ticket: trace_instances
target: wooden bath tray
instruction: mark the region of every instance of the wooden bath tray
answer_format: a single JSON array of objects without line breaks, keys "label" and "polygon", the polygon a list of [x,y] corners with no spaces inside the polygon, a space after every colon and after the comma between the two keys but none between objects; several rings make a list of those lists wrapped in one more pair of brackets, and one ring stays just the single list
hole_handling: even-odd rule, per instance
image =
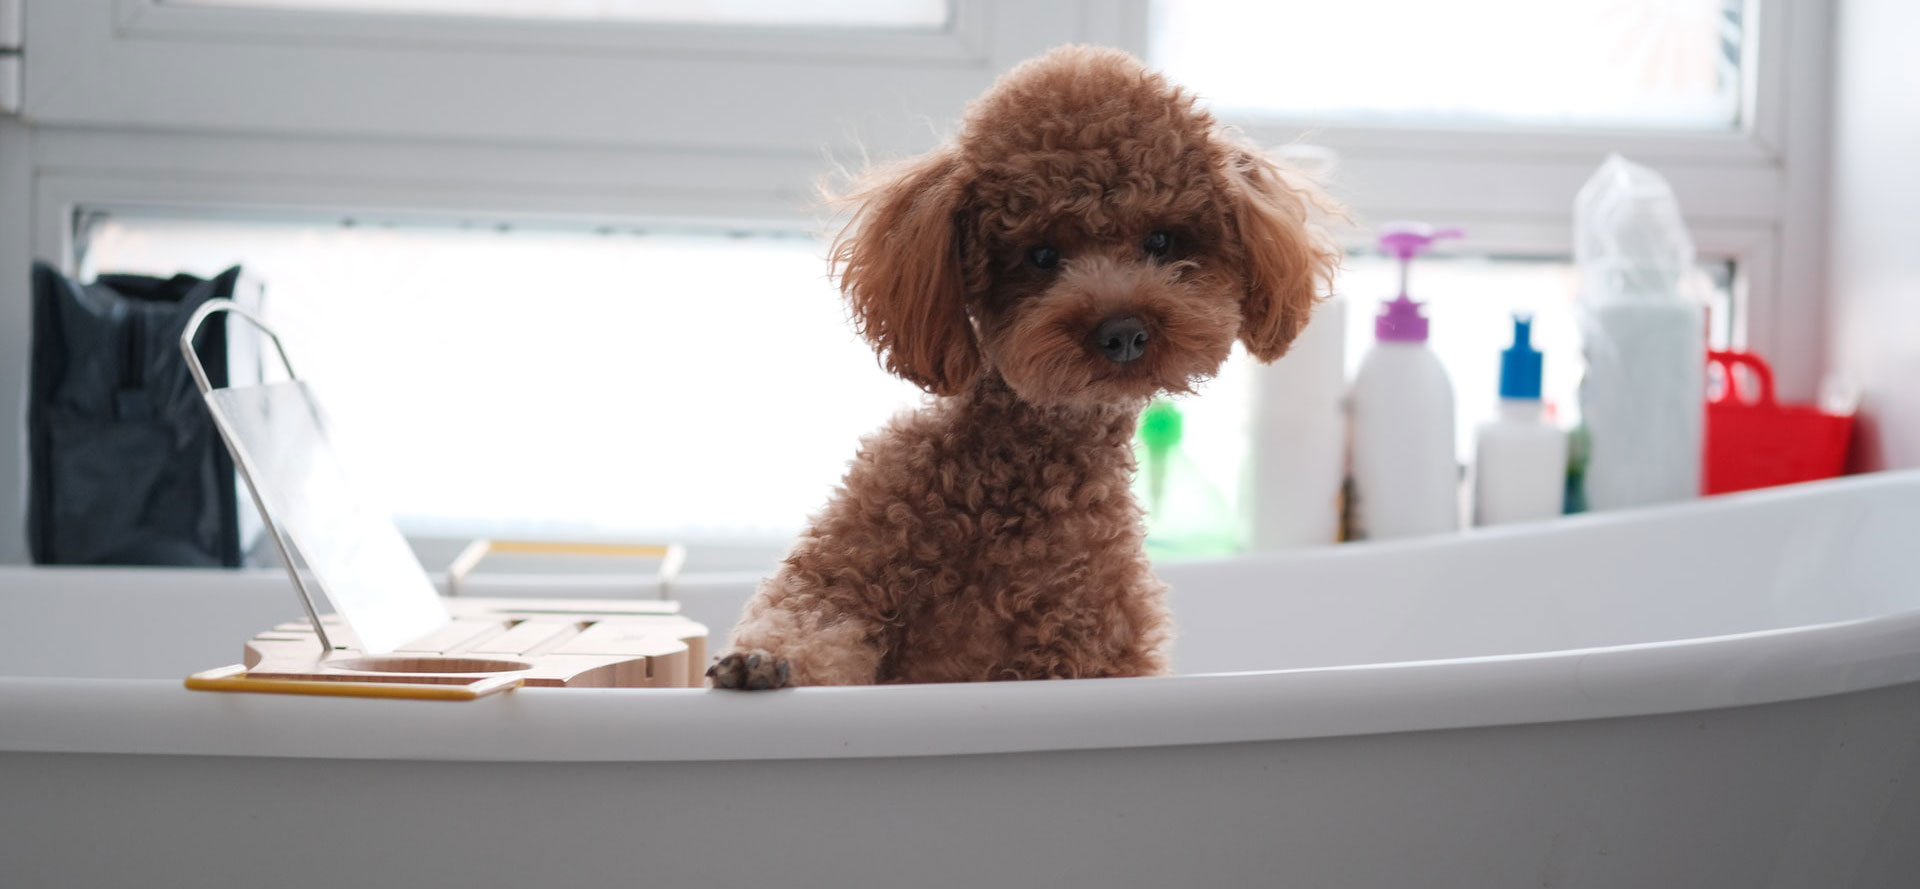
[{"label": "wooden bath tray", "polygon": [[185,684],[195,690],[448,700],[468,700],[522,686],[584,688],[676,688],[702,685],[707,627],[678,615],[678,603],[667,600],[445,599],[453,622],[387,654],[369,655],[361,652],[349,628],[334,615],[323,616],[322,624],[336,648],[324,653],[309,621],[285,623],[256,635],[245,646],[245,663],[193,674]]}]

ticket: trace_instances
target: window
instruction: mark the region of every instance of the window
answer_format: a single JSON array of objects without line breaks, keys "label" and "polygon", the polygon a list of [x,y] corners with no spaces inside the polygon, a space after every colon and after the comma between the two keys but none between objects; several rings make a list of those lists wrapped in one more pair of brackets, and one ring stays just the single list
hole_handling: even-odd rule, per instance
[{"label": "window", "polygon": [[[1585,370],[1577,326],[1575,267],[1567,259],[1474,255],[1469,253],[1428,256],[1417,260],[1411,289],[1431,323],[1430,344],[1450,378],[1455,400],[1456,457],[1464,466],[1473,463],[1477,426],[1495,418],[1498,401],[1499,353],[1510,345],[1513,314],[1523,314],[1533,319],[1532,342],[1544,355],[1542,397],[1555,422],[1568,427],[1579,421],[1578,387]],[[1252,400],[1256,395],[1253,359],[1238,348],[1219,376],[1196,394],[1175,399],[1185,421],[1181,445],[1202,481],[1244,526],[1253,512],[1249,497],[1251,464],[1262,457],[1251,449]],[[1375,342],[1374,318],[1383,300],[1398,292],[1399,263],[1390,257],[1365,252],[1347,256],[1335,289],[1344,304],[1344,356],[1349,381]],[[1736,300],[1731,287],[1733,269],[1725,263],[1702,263],[1692,289],[1705,302],[1713,346],[1726,347]]]},{"label": "window", "polygon": [[1176,77],[1190,84],[1222,118],[1265,146],[1314,145],[1338,157],[1331,184],[1360,222],[1347,246],[1367,249],[1370,226],[1403,218],[1465,228],[1473,234],[1471,249],[1492,255],[1548,261],[1571,254],[1570,208],[1575,194],[1607,153],[1616,151],[1655,168],[1674,184],[1702,260],[1735,270],[1736,311],[1725,318],[1731,342],[1767,356],[1786,397],[1812,399],[1819,375],[1819,346],[1805,332],[1818,327],[1824,231],[1821,224],[1827,43],[1833,4],[1735,0],[1571,0],[1565,3],[1473,0],[1441,5],[1387,0],[1336,3],[1165,0],[1151,3],[1139,43]]},{"label": "window", "polygon": [[[1532,318],[1532,345],[1543,353],[1542,399],[1561,425],[1579,422],[1578,387],[1585,368],[1578,325],[1575,266],[1564,258],[1521,258],[1467,254],[1423,257],[1416,261],[1409,291],[1430,318],[1430,344],[1448,372],[1455,395],[1457,453],[1462,463],[1472,462],[1476,426],[1496,416],[1500,353],[1511,344],[1512,317],[1517,314]],[[1364,254],[1347,258],[1338,288],[1346,303],[1346,361],[1350,380],[1375,341],[1374,318],[1382,301],[1398,293],[1399,261],[1385,256]],[[1716,347],[1727,346],[1735,304],[1731,286],[1733,268],[1724,263],[1704,263],[1692,288],[1705,301],[1711,337]]]},{"label": "window", "polygon": [[[0,233],[72,271],[90,240],[93,263],[204,270],[237,257],[261,271],[287,312],[299,288],[350,302],[369,289],[329,286],[361,261],[295,272],[275,251],[309,236],[340,250],[444,237],[421,254],[472,249],[536,266],[562,254],[596,257],[550,263],[568,301],[594,295],[572,269],[622,269],[616,288],[709,249],[737,258],[720,264],[733,281],[792,279],[796,299],[821,308],[805,322],[849,351],[827,361],[861,392],[820,446],[821,479],[837,475],[854,437],[887,412],[900,390],[850,338],[809,232],[822,228],[813,188],[826,172],[926,150],[1000,71],[1061,42],[1107,43],[1153,59],[1207,98],[1223,119],[1263,146],[1313,144],[1337,157],[1330,184],[1361,222],[1346,246],[1364,252],[1370,225],[1403,218],[1467,228],[1481,260],[1429,260],[1418,280],[1435,305],[1436,347],[1455,330],[1504,335],[1493,320],[1454,315],[1452,292],[1543,291],[1569,252],[1572,196],[1610,150],[1650,165],[1673,181],[1704,263],[1724,280],[1720,334],[1770,358],[1782,398],[1810,400],[1818,380],[1822,217],[1831,0],[1461,0],[1457,3],[1180,0],[836,0],[832,2],[580,0],[27,0],[20,118],[0,117]],[[1190,449],[1225,468],[1244,465],[1234,411],[1201,405],[1238,399],[1232,368],[1187,412]],[[24,415],[27,305],[20,299],[0,302],[0,415]],[[696,505],[637,516],[584,512],[586,522],[792,523]],[[1341,284],[1359,332],[1388,277],[1357,251]],[[573,508],[529,483],[513,505],[460,503],[445,514],[475,519],[526,508],[545,521]],[[1447,357],[1463,408],[1480,402],[1468,365],[1495,344],[1474,340]],[[0,436],[1,499],[19,502],[24,452],[17,436]],[[18,512],[0,511],[0,562],[23,558]],[[303,371],[337,380],[325,342],[297,346]],[[25,281],[28,251],[0,251],[0,276]],[[797,490],[821,480],[769,488],[768,503],[802,504]],[[1512,307],[1461,295],[1460,311],[1499,314]],[[636,485],[621,501],[669,503]],[[1419,79],[1383,80],[1388,68],[1421,71]],[[89,234],[76,220],[108,219]]]},{"label": "window", "polygon": [[790,537],[825,500],[864,435],[919,399],[918,390],[880,371],[871,349],[854,337],[826,270],[824,245],[812,237],[614,230],[572,231],[114,217],[92,226],[88,264],[107,270],[210,275],[241,262],[266,283],[265,314],[285,340],[297,371],[312,383],[329,413],[331,434],[360,484],[382,498],[409,532],[449,535],[508,532],[776,541]]},{"label": "window", "polygon": [[1414,0],[1350,0],[1338,3],[1254,3],[1231,0],[1159,0],[1153,4],[1152,58],[1223,111],[1400,123],[1472,120],[1534,124],[1614,125],[1698,129],[1730,128],[1739,122],[1744,3],[1739,0],[1476,0],[1449,4]]}]

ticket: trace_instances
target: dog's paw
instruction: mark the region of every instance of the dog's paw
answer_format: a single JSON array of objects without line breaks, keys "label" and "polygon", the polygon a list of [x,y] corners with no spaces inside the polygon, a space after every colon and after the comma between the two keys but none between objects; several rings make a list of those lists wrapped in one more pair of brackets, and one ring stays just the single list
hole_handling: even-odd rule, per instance
[{"label": "dog's paw", "polygon": [[791,672],[789,662],[768,652],[756,649],[748,651],[736,651],[719,658],[706,672],[714,689],[759,690],[788,687]]}]

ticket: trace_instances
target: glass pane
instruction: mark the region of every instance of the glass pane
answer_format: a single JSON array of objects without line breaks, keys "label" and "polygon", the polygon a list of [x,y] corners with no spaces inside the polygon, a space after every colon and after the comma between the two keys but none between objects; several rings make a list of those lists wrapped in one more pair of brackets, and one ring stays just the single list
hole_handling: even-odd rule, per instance
[{"label": "glass pane", "polygon": [[[1585,369],[1575,311],[1576,268],[1564,259],[1449,256],[1423,257],[1415,267],[1411,285],[1431,322],[1430,343],[1448,373],[1454,393],[1457,458],[1470,465],[1477,426],[1496,417],[1498,400],[1499,353],[1510,345],[1513,312],[1533,316],[1532,344],[1544,353],[1542,396],[1553,422],[1567,429],[1579,421],[1578,388]],[[1251,462],[1259,457],[1251,448],[1255,387],[1252,359],[1238,348],[1220,375],[1197,394],[1176,399],[1185,420],[1180,446],[1194,462],[1205,485],[1219,493],[1232,520],[1248,522]],[[1345,300],[1345,366],[1349,384],[1375,339],[1373,319],[1382,301],[1398,291],[1398,262],[1378,254],[1356,253],[1346,258],[1334,289]],[[1714,348],[1725,347],[1733,324],[1732,265],[1723,262],[1702,263],[1702,286],[1708,297]]]},{"label": "glass pane", "polygon": [[[1585,370],[1575,304],[1577,279],[1574,265],[1569,261],[1463,256],[1422,257],[1415,265],[1409,289],[1431,318],[1430,343],[1449,374],[1455,394],[1458,454],[1463,462],[1471,461],[1474,429],[1497,414],[1500,353],[1511,344],[1513,313],[1533,316],[1532,342],[1544,355],[1542,398],[1555,421],[1568,427],[1579,421],[1578,387]],[[1381,302],[1399,291],[1399,261],[1374,253],[1347,257],[1336,285],[1346,299],[1348,312],[1346,361],[1349,380],[1375,341],[1374,320]],[[1725,347],[1725,336],[1732,328],[1731,266],[1723,262],[1701,264],[1700,288],[1706,293],[1714,348]]]},{"label": "glass pane", "polygon": [[179,5],[234,7],[340,12],[445,15],[554,20],[639,22],[710,25],[847,27],[901,29],[940,29],[948,23],[947,0],[814,0],[805,3],[776,0],[164,0]]},{"label": "glass pane", "polygon": [[95,226],[87,253],[90,270],[208,274],[242,263],[266,283],[266,319],[282,332],[293,362],[327,410],[336,452],[354,480],[387,504],[410,532],[453,535],[480,532],[670,535],[685,539],[785,539],[824,503],[864,435],[919,398],[917,390],[880,370],[870,349],[852,334],[818,240],[799,237],[522,231],[113,218]]},{"label": "glass pane", "polygon": [[1151,53],[1156,63],[1223,111],[1281,114],[1311,120],[1432,120],[1606,126],[1729,128],[1740,121],[1740,47],[1747,38],[1744,0],[1465,0],[1448,4],[1420,0],[1278,0],[1152,0]]}]

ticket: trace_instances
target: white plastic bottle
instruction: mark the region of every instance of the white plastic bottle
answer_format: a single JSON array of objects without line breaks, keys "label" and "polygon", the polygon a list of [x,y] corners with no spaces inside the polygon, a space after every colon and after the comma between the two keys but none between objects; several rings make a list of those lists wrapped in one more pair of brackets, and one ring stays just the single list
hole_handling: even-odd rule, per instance
[{"label": "white plastic bottle", "polygon": [[1383,248],[1401,259],[1401,289],[1397,298],[1385,304],[1376,319],[1376,344],[1363,360],[1350,393],[1352,420],[1352,499],[1348,505],[1350,530],[1359,539],[1391,539],[1457,531],[1459,520],[1459,473],[1455,453],[1453,392],[1446,372],[1427,343],[1428,321],[1407,294],[1407,275],[1412,258],[1440,237],[1459,237],[1459,231],[1435,231],[1426,225],[1400,224],[1388,227],[1379,238]]},{"label": "white plastic bottle", "polygon": [[1530,344],[1530,319],[1514,318],[1514,344],[1502,353],[1498,418],[1477,428],[1474,482],[1474,525],[1490,525],[1542,520],[1559,516],[1563,510],[1569,442],[1565,432],[1546,423],[1540,393],[1543,355]]},{"label": "white plastic bottle", "polygon": [[1698,496],[1701,486],[1706,360],[1705,316],[1701,303],[1687,296],[1683,283],[1692,273],[1696,253],[1673,192],[1661,175],[1616,155],[1609,157],[1579,193],[1575,206],[1575,247],[1580,282],[1577,301],[1587,369],[1580,396],[1589,449],[1584,476],[1585,507],[1595,511],[1682,500]]},{"label": "white plastic bottle", "polygon": [[1337,543],[1340,529],[1340,497],[1346,472],[1347,418],[1345,414],[1345,300],[1336,296],[1315,306],[1310,322],[1279,361],[1257,368],[1250,498],[1253,549],[1261,552]]}]

